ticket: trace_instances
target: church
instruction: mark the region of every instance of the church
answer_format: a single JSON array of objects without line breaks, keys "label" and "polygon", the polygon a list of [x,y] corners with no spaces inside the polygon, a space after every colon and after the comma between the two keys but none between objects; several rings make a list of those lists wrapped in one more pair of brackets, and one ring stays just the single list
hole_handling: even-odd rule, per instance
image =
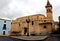
[{"label": "church", "polygon": [[52,32],[54,28],[54,22],[52,12],[52,8],[53,8],[49,1],[50,0],[47,0],[47,3],[45,7],[46,9],[46,16],[41,14],[37,14],[29,16],[21,17],[17,18],[16,20],[12,20],[11,27],[11,35],[22,35],[20,36],[25,35],[46,35],[52,33]]}]

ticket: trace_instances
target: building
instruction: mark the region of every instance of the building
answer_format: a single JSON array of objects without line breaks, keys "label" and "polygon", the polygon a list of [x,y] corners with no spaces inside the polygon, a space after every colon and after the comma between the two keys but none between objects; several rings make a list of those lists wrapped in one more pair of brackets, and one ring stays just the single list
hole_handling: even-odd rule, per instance
[{"label": "building", "polygon": [[59,28],[60,26],[60,15],[59,17]]},{"label": "building", "polygon": [[10,34],[10,33],[11,21],[9,20],[4,19],[0,19],[0,36],[9,36]]},{"label": "building", "polygon": [[54,29],[53,33],[56,34],[60,34],[60,15],[58,19],[59,19],[59,22],[55,21],[57,22],[54,22]]},{"label": "building", "polygon": [[55,26],[55,31],[57,31],[59,27],[59,22],[54,22]]},{"label": "building", "polygon": [[60,35],[60,15],[59,17],[58,20],[59,18],[58,27],[58,32]]},{"label": "building", "polygon": [[11,27],[11,35],[44,35],[48,34],[52,32],[54,28],[54,24],[52,12],[52,6],[49,1],[49,0],[47,1],[47,5],[45,6],[46,10],[46,16],[42,15],[43,14],[39,14],[28,16],[22,17],[20,18],[15,19],[17,20],[12,20]]}]

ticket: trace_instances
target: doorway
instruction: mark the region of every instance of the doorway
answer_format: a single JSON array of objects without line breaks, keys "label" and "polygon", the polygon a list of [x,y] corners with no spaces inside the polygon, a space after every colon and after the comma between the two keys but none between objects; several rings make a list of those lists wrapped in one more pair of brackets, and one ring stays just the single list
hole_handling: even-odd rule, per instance
[{"label": "doorway", "polygon": [[24,35],[28,34],[27,33],[28,28],[24,28]]},{"label": "doorway", "polygon": [[3,35],[5,35],[5,31],[3,31]]}]

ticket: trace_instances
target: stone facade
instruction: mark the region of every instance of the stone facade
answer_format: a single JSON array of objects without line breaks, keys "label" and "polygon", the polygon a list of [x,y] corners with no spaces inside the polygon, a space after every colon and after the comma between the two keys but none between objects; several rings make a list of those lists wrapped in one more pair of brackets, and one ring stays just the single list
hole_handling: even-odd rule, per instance
[{"label": "stone facade", "polygon": [[20,18],[15,19],[17,20],[12,20],[11,27],[11,35],[43,35],[51,33],[53,29],[54,25],[52,13],[52,5],[48,2],[50,1],[47,1],[47,5],[44,7],[46,8],[46,12],[47,16],[41,15],[43,14],[39,14],[28,16],[22,17]]}]

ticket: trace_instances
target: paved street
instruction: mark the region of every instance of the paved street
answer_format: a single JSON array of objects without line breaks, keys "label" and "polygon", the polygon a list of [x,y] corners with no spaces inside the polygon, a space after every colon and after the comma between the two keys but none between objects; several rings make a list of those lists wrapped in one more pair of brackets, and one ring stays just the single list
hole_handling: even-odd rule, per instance
[{"label": "paved street", "polygon": [[16,38],[11,37],[7,37],[3,36],[4,37],[0,36],[0,41],[43,41],[41,40],[24,40]]},{"label": "paved street", "polygon": [[[21,39],[17,38],[9,37],[5,36],[7,37],[3,36],[5,37],[0,36],[0,41],[26,41],[26,40]],[[49,37],[47,41],[60,41],[60,34],[52,34],[51,37]],[[28,40],[28,41],[32,41],[33,40]],[[37,40],[40,41],[44,41],[42,40]],[[34,37],[36,37],[35,35]],[[35,41],[35,40],[34,39],[34,41]]]},{"label": "paved street", "polygon": [[51,37],[49,37],[48,41],[60,41],[60,34],[52,34]]},{"label": "paved street", "polygon": [[10,37],[4,37],[0,36],[0,41],[23,41],[23,40]]}]

